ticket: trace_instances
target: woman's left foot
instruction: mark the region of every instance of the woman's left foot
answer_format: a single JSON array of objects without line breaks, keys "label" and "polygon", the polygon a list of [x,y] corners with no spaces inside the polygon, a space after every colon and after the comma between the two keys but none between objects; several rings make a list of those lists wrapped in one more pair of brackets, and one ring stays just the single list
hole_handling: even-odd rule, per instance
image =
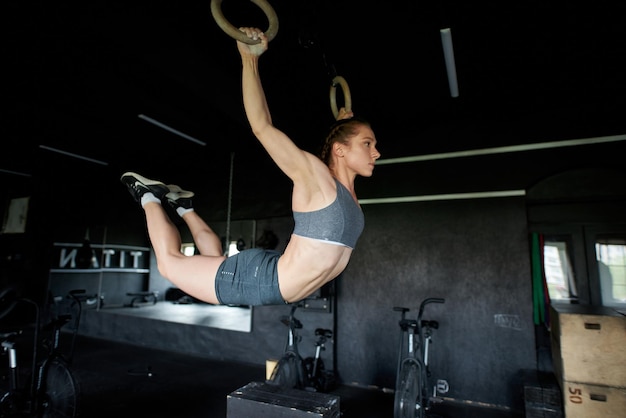
[{"label": "woman's left foot", "polygon": [[193,207],[191,197],[194,197],[194,192],[183,190],[179,186],[175,185],[167,185],[169,192],[165,196],[169,204],[175,209],[179,208],[188,209],[192,209]]}]

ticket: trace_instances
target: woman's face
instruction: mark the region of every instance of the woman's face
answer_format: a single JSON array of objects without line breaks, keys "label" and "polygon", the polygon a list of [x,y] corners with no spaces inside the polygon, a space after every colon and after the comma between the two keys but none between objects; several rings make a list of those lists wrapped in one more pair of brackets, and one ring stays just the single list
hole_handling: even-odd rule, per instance
[{"label": "woman's face", "polygon": [[373,130],[366,125],[362,125],[357,128],[357,134],[350,137],[347,144],[338,144],[337,151],[339,158],[345,159],[345,164],[357,174],[366,177],[370,177],[373,173],[375,162],[381,155],[376,147],[377,142]]}]

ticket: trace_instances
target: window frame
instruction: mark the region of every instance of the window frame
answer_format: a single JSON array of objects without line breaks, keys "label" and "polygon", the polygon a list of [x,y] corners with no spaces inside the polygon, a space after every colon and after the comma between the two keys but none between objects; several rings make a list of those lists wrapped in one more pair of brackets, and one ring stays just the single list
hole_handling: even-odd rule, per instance
[{"label": "window frame", "polygon": [[600,306],[603,304],[602,297],[602,292],[599,269],[597,258],[595,245],[599,237],[612,237],[626,240],[626,224],[604,224],[600,225],[595,225],[585,226],[584,231],[585,235],[587,266],[588,269],[587,274],[589,279],[590,297],[590,304]]},{"label": "window frame", "polygon": [[[599,270],[599,266],[597,261],[595,245],[598,238],[608,236],[626,239],[626,224],[615,223],[607,224],[565,224],[536,224],[531,227],[531,231],[542,235],[545,240],[552,240],[563,241],[567,243],[568,254],[571,262],[578,295],[578,299],[573,299],[570,303],[598,306],[602,306],[602,293]],[[567,302],[562,299],[549,302],[563,304]]]}]

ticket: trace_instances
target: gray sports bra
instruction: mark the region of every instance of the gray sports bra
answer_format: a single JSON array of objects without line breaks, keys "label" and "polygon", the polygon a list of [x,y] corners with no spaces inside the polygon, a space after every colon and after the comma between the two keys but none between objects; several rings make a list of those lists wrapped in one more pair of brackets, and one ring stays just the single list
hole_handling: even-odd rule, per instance
[{"label": "gray sports bra", "polygon": [[349,192],[339,181],[335,179],[337,187],[337,197],[330,205],[322,209],[310,212],[293,212],[295,224],[293,234],[322,241],[338,245],[343,245],[351,248],[355,248],[357,241],[363,230],[364,226],[364,216],[361,209],[356,203]]}]

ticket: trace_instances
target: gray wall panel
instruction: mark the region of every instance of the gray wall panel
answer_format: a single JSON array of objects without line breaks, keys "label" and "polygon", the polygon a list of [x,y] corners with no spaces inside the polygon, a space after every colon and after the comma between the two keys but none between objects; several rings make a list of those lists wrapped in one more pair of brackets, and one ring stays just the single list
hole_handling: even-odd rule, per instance
[{"label": "gray wall panel", "polygon": [[431,363],[434,377],[445,378],[450,384],[449,397],[510,406],[519,396],[516,377],[520,370],[535,368],[534,331],[532,319],[530,264],[524,202],[523,198],[508,198],[378,205],[365,206],[366,227],[348,268],[338,282],[338,326],[337,347],[339,372],[343,381],[394,388],[399,330],[398,324],[399,314],[392,310],[393,306],[405,306],[415,310],[424,297],[444,297],[446,304],[429,304],[424,318],[437,319],[441,328],[435,331]]}]

